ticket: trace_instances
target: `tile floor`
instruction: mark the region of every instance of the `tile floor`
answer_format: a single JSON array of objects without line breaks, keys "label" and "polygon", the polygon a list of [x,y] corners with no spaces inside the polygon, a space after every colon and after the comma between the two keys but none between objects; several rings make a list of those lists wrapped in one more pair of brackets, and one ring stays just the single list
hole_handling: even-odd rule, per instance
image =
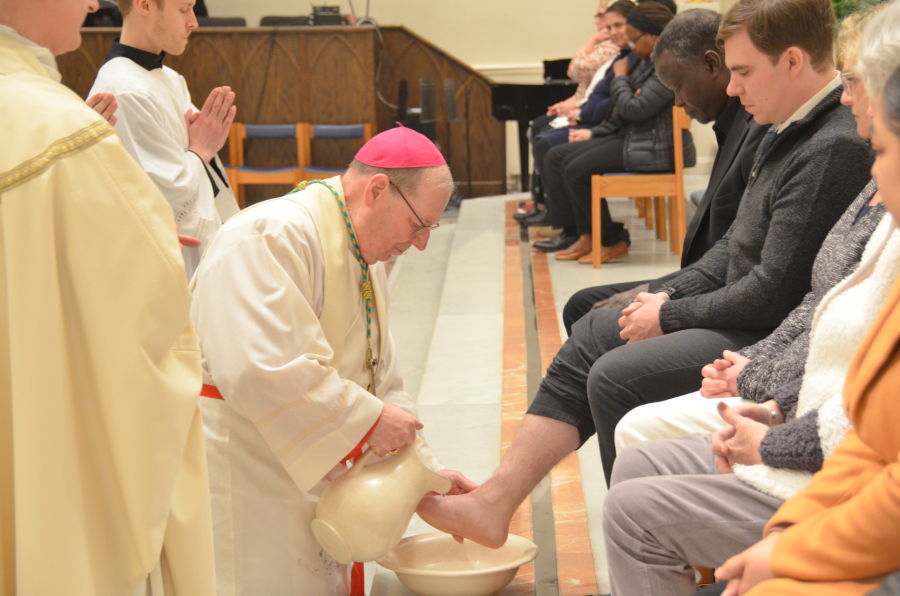
[{"label": "tile floor", "polygon": [[[508,447],[526,407],[526,367],[521,262],[517,226],[507,225],[517,201],[528,199],[527,193],[464,201],[457,220],[446,220],[431,236],[427,251],[407,253],[393,263],[390,274],[391,297],[390,323],[407,389],[417,401],[426,437],[446,467],[460,470],[476,482],[483,482],[499,464],[501,453]],[[606,492],[595,439],[559,466],[551,476],[554,505],[560,594],[576,596],[609,592],[600,522],[601,505]],[[591,285],[657,277],[678,268],[680,259],[668,251],[668,243],[656,240],[653,230],[647,230],[627,198],[610,201],[613,217],[628,226],[633,242],[629,256],[595,270],[589,266],[556,261],[551,255],[532,254],[542,366],[544,370],[565,337],[561,311],[571,293]],[[368,593],[374,596],[411,596],[392,572],[367,564]],[[501,596],[534,595],[532,566],[526,566]],[[530,510],[527,500],[513,521],[513,533],[530,536]],[[434,531],[422,521],[414,517],[407,535]],[[687,192],[705,186],[705,179],[686,180]]]}]

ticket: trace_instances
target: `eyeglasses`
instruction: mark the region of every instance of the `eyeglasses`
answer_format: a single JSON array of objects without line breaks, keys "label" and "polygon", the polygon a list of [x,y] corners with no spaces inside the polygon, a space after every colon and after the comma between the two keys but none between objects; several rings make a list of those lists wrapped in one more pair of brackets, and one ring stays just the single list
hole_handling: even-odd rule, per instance
[{"label": "eyeglasses", "polygon": [[638,37],[632,40],[629,40],[628,44],[629,48],[633,50],[635,47],[637,42],[643,37],[650,34],[646,33],[641,33]]},{"label": "eyeglasses", "polygon": [[421,225],[422,226],[418,228],[413,232],[412,237],[426,230],[431,231],[436,229],[441,225],[438,223],[431,225],[426,225],[423,220],[419,217],[398,186],[392,181],[390,181],[390,185],[395,189],[412,212]]},{"label": "eyeglasses", "polygon": [[853,73],[848,71],[849,72],[843,72],[840,76],[844,91],[847,93],[848,97],[852,97],[853,86],[858,80]]}]

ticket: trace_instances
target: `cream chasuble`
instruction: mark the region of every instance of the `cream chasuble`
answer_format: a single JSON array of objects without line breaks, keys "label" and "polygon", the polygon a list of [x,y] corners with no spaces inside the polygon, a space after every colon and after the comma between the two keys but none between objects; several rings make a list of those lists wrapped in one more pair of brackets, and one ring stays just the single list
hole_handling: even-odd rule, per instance
[{"label": "cream chasuble", "polygon": [[[193,314],[201,340],[206,381],[217,386],[225,400],[201,398],[209,462],[215,535],[218,595],[310,596],[349,594],[349,568],[336,563],[320,548],[310,529],[319,493],[347,468],[339,462],[356,447],[380,416],[383,401],[417,413],[396,368],[392,338],[387,327],[387,283],[383,264],[369,266],[374,292],[372,343],[377,363],[375,396],[364,390],[369,378],[363,364],[366,347],[366,319],[360,289],[361,274],[337,200],[326,187],[316,183],[303,191],[255,205],[230,220],[220,230],[203,259],[194,280]],[[433,469],[442,469],[427,446],[422,457]],[[327,181],[342,194],[339,177]]]},{"label": "cream chasuble", "polygon": [[188,277],[192,276],[203,252],[222,223],[240,210],[224,175],[225,169],[218,157],[213,158],[213,167],[205,163],[194,153],[188,151],[189,139],[184,117],[186,110],[199,111],[192,103],[185,79],[172,69],[164,66],[150,70],[125,57],[116,57],[102,65],[90,93],[104,92],[113,93],[118,103],[116,130],[121,136],[126,148],[153,180],[171,205],[179,232],[201,240],[200,248],[184,248],[183,255]]},{"label": "cream chasuble", "polygon": [[168,203],[126,151],[115,131],[71,91],[61,85],[50,53],[0,26],[0,117],[4,141],[0,146],[0,591],[6,595],[129,596],[155,568],[167,596],[211,596],[215,590],[206,464],[197,396],[201,382],[199,346],[189,317],[190,297]]}]

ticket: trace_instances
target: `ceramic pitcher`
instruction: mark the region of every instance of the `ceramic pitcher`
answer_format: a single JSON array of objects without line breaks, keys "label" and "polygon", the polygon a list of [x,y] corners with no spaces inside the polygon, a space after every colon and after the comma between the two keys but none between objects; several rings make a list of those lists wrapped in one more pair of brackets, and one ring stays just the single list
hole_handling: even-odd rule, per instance
[{"label": "ceramic pitcher", "polygon": [[421,499],[431,490],[443,494],[451,489],[450,480],[426,467],[419,456],[418,447],[422,439],[417,439],[416,443],[404,446],[397,454],[369,467],[364,466],[374,452],[369,448],[346,474],[335,480],[321,495],[316,510],[316,519],[311,522],[314,535],[325,551],[341,564],[372,561],[391,551],[401,539]]}]

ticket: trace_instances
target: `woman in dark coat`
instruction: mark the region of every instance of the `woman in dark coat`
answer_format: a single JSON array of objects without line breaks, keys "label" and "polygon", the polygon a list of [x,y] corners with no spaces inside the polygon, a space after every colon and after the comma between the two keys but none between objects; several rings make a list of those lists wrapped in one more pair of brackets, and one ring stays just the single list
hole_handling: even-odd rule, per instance
[{"label": "woman in dark coat", "polygon": [[[544,159],[543,170],[552,226],[563,230],[559,236],[550,240],[536,242],[535,249],[556,253],[557,260],[578,260],[589,263],[591,248],[591,175],[621,172],[671,172],[674,166],[674,140],[672,136],[672,110],[674,95],[658,79],[650,56],[660,33],[674,15],[666,8],[655,1],[644,1],[628,15],[626,28],[634,52],[639,59],[632,69],[627,60],[620,60],[613,65],[615,75],[610,88],[610,101],[602,123],[591,129],[571,131],[570,143],[552,148]],[[605,198],[602,202],[601,221],[603,253],[602,261],[628,254],[629,235],[622,224],[612,221]],[[692,166],[696,157],[690,136],[685,134],[685,166]]]}]

